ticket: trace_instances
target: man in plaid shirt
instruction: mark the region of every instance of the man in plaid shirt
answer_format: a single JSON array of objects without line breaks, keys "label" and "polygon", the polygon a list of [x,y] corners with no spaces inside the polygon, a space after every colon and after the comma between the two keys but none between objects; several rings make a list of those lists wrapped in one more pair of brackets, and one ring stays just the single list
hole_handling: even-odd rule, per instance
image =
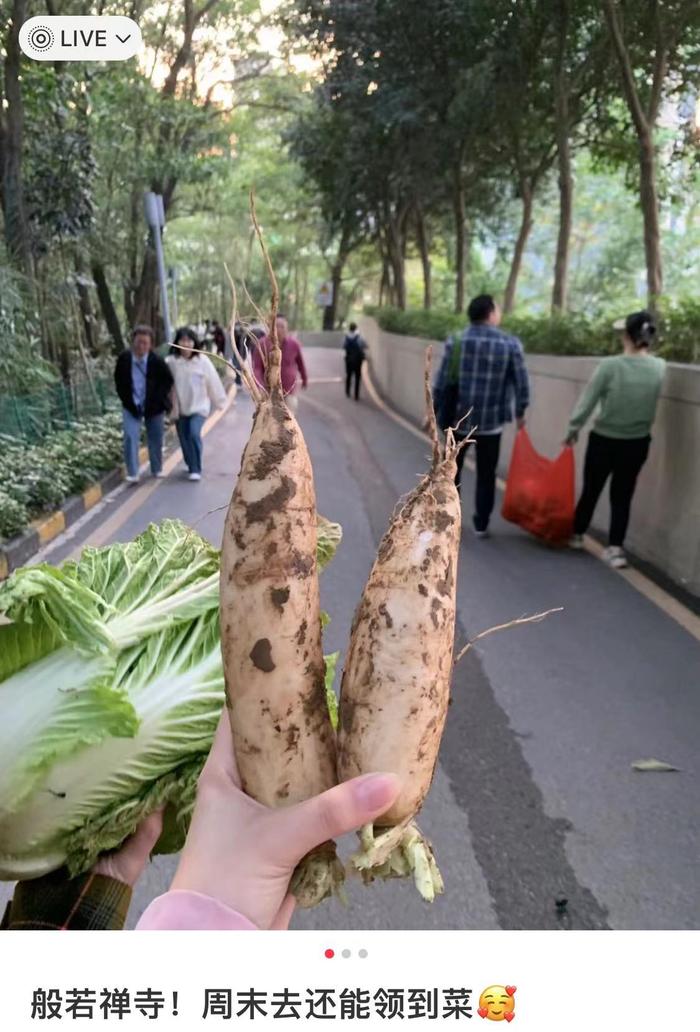
[{"label": "man in plaid shirt", "polygon": [[[496,474],[504,425],[513,419],[513,402],[518,429],[525,425],[525,412],[529,403],[529,383],[521,341],[500,331],[501,311],[491,295],[482,295],[471,301],[468,310],[470,325],[460,338],[448,340],[435,388],[439,422],[443,428],[455,425],[470,412],[469,425],[460,428],[465,436],[471,426],[475,431],[477,478],[473,528],[478,537],[488,537],[488,527],[495,501]],[[466,449],[461,449],[456,482],[459,489]],[[448,412],[450,405],[445,403],[450,396],[454,399],[454,411]],[[454,349],[461,351],[458,359]]]}]

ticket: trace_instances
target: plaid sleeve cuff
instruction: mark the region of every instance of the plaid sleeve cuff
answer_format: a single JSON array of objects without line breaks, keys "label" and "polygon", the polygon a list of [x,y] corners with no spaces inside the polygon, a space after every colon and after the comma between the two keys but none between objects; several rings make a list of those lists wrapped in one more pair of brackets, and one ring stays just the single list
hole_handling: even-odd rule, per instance
[{"label": "plaid sleeve cuff", "polygon": [[2,925],[8,930],[118,930],[124,927],[132,893],[131,887],[110,877],[89,873],[70,880],[63,869],[38,879],[18,883]]}]

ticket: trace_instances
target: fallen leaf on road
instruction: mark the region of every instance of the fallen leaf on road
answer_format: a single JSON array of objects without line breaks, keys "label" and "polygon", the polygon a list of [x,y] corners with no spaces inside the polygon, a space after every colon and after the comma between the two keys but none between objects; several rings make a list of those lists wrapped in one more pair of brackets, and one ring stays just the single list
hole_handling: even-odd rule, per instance
[{"label": "fallen leaf on road", "polygon": [[644,772],[652,771],[659,772],[679,772],[679,768],[665,762],[652,758],[637,761],[632,764],[632,769]]}]

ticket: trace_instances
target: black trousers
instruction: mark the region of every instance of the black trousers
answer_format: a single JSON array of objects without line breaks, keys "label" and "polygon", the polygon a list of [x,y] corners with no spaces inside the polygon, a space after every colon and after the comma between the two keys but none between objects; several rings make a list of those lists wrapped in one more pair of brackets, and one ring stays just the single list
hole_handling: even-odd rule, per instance
[{"label": "black trousers", "polygon": [[639,474],[647,459],[651,440],[650,436],[633,439],[615,439],[592,432],[589,438],[585,461],[583,490],[576,510],[574,530],[576,534],[584,534],[590,525],[597,503],[609,477],[611,477],[610,496],[611,512],[609,545],[622,547],[628,527],[632,499]]},{"label": "black trousers", "polygon": [[351,397],[351,387],[354,378],[354,394],[355,400],[359,400],[361,376],[361,369],[362,365],[346,360],[346,396]]},{"label": "black trousers", "polygon": [[467,451],[472,447],[476,447],[476,483],[474,525],[477,531],[486,531],[495,505],[496,481],[496,472],[500,453],[501,433],[496,434],[477,435],[473,444],[461,449],[457,459],[458,468],[455,483],[459,490],[461,483],[462,470]]}]

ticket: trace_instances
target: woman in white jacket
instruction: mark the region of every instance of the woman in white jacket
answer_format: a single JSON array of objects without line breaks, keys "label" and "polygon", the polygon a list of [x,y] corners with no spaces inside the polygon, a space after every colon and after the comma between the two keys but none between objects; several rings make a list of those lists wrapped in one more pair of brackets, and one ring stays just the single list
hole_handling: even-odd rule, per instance
[{"label": "woman in white jacket", "polygon": [[211,411],[212,405],[220,409],[225,405],[226,395],[220,379],[210,359],[201,352],[201,345],[194,331],[185,327],[177,330],[174,343],[187,350],[177,350],[166,359],[173,377],[178,413],[176,426],[184,460],[188,468],[190,481],[200,481],[202,472],[202,454],[203,448],[201,432],[203,424]]}]

